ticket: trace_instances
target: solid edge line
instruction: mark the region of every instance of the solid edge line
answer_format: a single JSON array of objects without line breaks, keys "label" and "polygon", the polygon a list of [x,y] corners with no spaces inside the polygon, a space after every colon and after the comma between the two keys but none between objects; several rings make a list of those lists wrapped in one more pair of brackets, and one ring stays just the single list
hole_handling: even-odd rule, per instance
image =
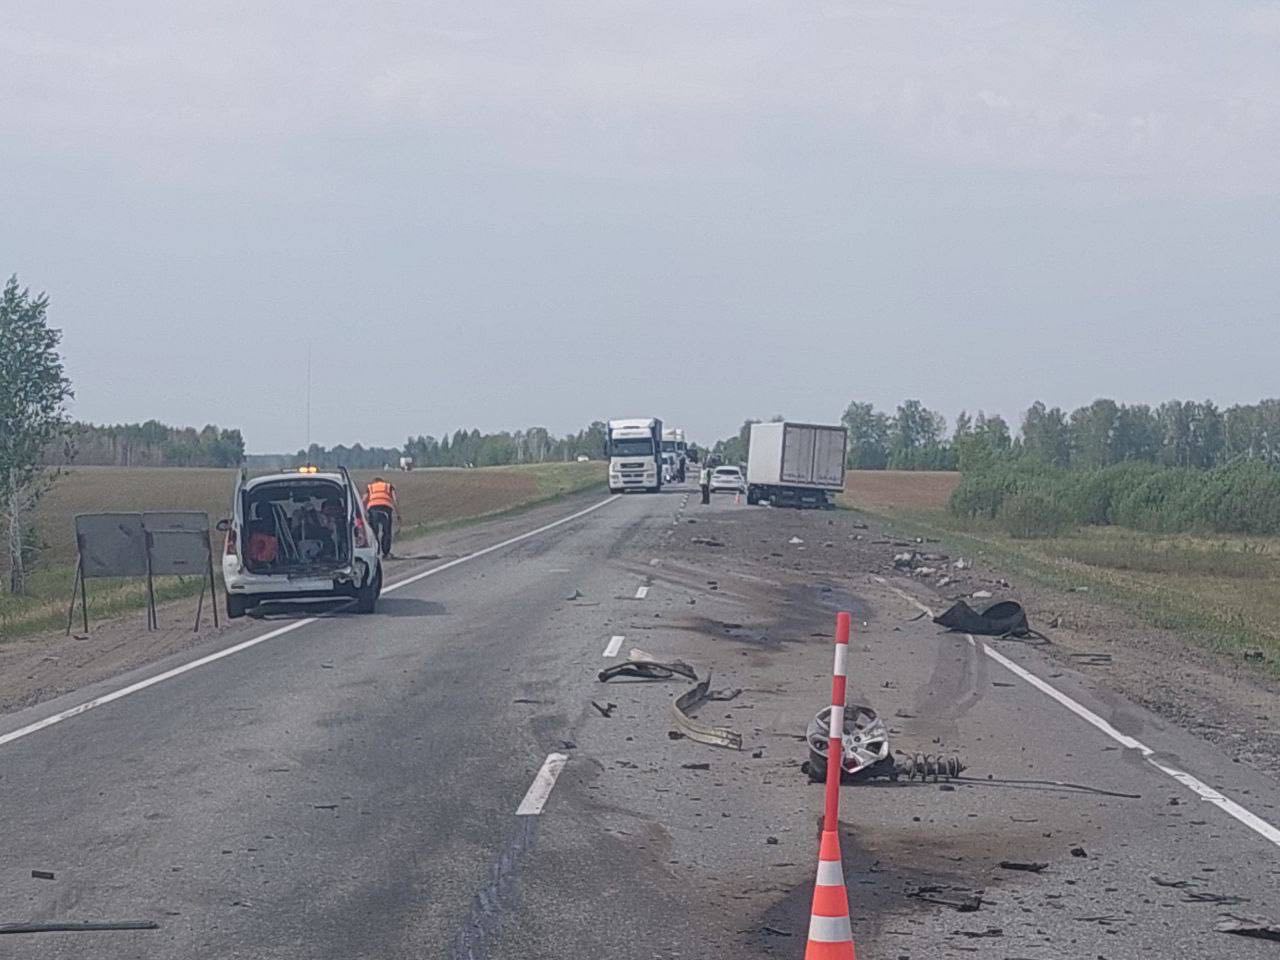
[{"label": "solid edge line", "polygon": [[127,686],[82,703],[0,736],[0,746],[16,740],[83,713],[110,703],[185,673],[316,622],[320,617],[309,617],[276,629],[258,637],[254,637]]},{"label": "solid edge line", "polygon": [[604,658],[611,658],[617,655],[621,646],[625,639],[625,635],[613,635],[603,652]]},{"label": "solid edge line", "polygon": [[546,758],[516,810],[516,816],[525,816],[540,815],[568,759],[567,755],[553,752]]},{"label": "solid edge line", "polygon": [[[1280,830],[1273,825],[1185,771],[1169,766],[1155,758],[1155,751],[1144,743],[1119,731],[1105,720],[1050,684],[984,643],[980,643],[970,634],[966,634],[969,644],[980,647],[987,656],[1121,745],[1139,752],[1149,764],[1217,807],[1274,845],[1280,846]],[[906,592],[890,586],[891,590],[929,616],[934,615],[932,610]]]},{"label": "solid edge line", "polygon": [[[317,622],[322,617],[308,617],[209,654],[122,688],[92,699],[0,736],[1,746],[191,671]],[[384,587],[382,592],[387,593],[555,528],[582,517],[619,499],[621,495],[615,495],[575,513],[527,532]]]}]

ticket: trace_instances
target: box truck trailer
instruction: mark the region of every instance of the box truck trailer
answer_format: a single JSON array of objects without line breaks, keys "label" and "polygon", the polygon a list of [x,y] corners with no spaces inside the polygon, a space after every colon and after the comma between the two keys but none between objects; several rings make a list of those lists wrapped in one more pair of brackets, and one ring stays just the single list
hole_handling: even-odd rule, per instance
[{"label": "box truck trailer", "polygon": [[684,482],[688,461],[688,453],[684,430],[680,428],[665,428],[662,432],[662,448],[664,456],[671,458],[673,478]]},{"label": "box truck trailer", "polygon": [[751,427],[747,469],[747,500],[751,505],[767,500],[772,506],[825,507],[830,505],[828,494],[843,490],[846,455],[847,431],[843,426],[820,425],[785,422],[754,423]]}]

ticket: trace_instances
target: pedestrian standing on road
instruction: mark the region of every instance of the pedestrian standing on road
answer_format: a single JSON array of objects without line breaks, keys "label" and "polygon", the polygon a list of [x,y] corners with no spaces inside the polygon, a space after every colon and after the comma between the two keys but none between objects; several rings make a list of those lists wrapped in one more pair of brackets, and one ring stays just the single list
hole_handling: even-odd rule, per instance
[{"label": "pedestrian standing on road", "polygon": [[701,468],[699,478],[699,482],[701,489],[701,503],[705,505],[710,503],[710,490],[711,470],[705,463]]},{"label": "pedestrian standing on road", "polygon": [[394,486],[379,476],[368,485],[365,496],[365,506],[370,516],[370,521],[375,531],[379,545],[380,552],[383,557],[390,557],[392,548],[392,522],[393,514],[397,522],[401,520],[396,491]]}]

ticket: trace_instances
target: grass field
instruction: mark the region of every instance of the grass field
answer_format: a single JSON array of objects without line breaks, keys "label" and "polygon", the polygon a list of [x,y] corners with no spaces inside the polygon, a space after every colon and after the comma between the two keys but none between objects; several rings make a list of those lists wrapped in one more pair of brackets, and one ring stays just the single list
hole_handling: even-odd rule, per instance
[{"label": "grass field", "polygon": [[960,474],[954,472],[865,470],[847,471],[845,488],[840,500],[847,506],[872,512],[920,511],[931,512],[945,509],[948,499],[960,480]]},{"label": "grass field", "polygon": [[[43,545],[30,577],[30,596],[19,598],[0,594],[0,639],[49,627],[63,619],[76,561],[72,518],[78,513],[155,510],[204,510],[213,524],[229,512],[236,471],[227,469],[81,467],[68,469],[40,504],[32,521]],[[402,537],[526,507],[601,483],[606,479],[603,462],[557,463],[474,469],[438,469],[397,472],[387,477],[397,486],[404,522]],[[90,617],[103,617],[140,605],[142,594],[141,584],[95,581],[90,592]],[[157,582],[159,594],[166,599],[198,592],[199,584],[171,579]],[[375,475],[374,471],[355,471],[352,476],[361,486]]]},{"label": "grass field", "polygon": [[892,518],[903,531],[945,533],[957,548],[998,560],[1045,586],[1067,590],[1087,587],[1092,598],[1115,603],[1154,626],[1184,631],[1209,646],[1280,675],[1280,538],[1264,537],[1166,535],[1148,534],[1117,527],[1082,527],[1053,538],[1014,540],[995,524],[958,519],[946,512],[946,503],[959,475],[884,471],[851,471],[842,498],[844,505]]}]

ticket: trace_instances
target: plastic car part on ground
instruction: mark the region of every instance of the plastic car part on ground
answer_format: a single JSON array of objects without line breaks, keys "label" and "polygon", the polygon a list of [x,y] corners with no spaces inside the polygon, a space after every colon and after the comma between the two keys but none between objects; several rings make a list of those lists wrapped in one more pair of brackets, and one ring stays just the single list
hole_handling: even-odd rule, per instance
[{"label": "plastic car part on ground", "polygon": [[974,610],[961,600],[939,616],[933,618],[934,622],[954,631],[985,636],[1036,639],[1047,642],[1048,638],[1030,628],[1024,608],[1017,601],[1007,600],[988,605],[980,612]]},{"label": "plastic car part on ground", "polygon": [[696,672],[687,664],[681,661],[661,662],[634,658],[606,668],[598,672],[598,681],[607,682],[618,677],[641,681],[666,680],[674,678],[678,674],[696,682]]},{"label": "plastic car part on ground", "polygon": [[[891,772],[894,762],[890,754],[886,728],[874,710],[868,706],[853,704],[846,707],[842,737],[842,777],[862,777]],[[825,779],[830,735],[830,718],[831,706],[827,706],[817,713],[808,725],[806,737],[809,747],[808,774],[816,780]]]},{"label": "plastic car part on ground", "polygon": [[672,705],[674,725],[679,732],[690,739],[706,744],[740,750],[743,745],[742,734],[729,728],[709,725],[691,717],[690,713],[706,701],[715,700],[725,701],[735,699],[741,692],[740,688],[729,691],[710,689],[710,675],[676,699]]}]

